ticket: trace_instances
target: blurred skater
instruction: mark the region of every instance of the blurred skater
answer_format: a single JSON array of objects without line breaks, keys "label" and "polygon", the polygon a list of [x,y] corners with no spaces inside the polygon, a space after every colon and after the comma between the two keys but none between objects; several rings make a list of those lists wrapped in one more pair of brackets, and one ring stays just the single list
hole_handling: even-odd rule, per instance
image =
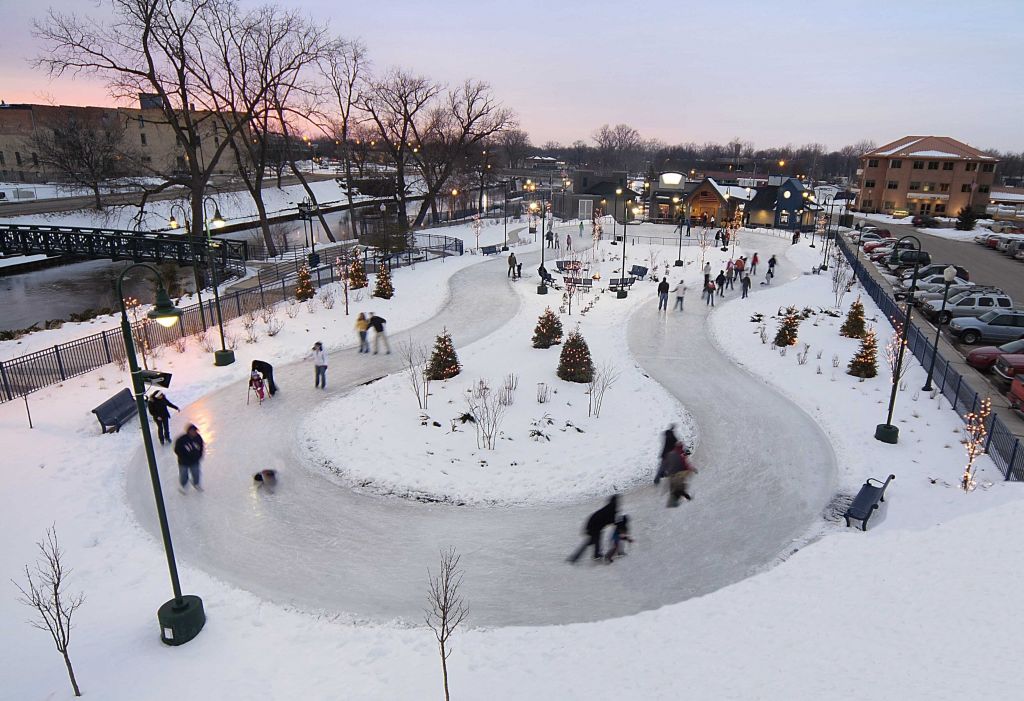
[{"label": "blurred skater", "polygon": [[634,540],[629,534],[629,517],[624,514],[616,522],[611,538],[611,546],[606,556],[608,563],[613,562],[615,555],[625,555],[624,542],[634,542]]},{"label": "blurred skater", "polygon": [[606,505],[591,515],[584,526],[583,532],[587,539],[581,545],[567,560],[571,563],[575,563],[589,546],[593,546],[593,559],[598,560],[602,559],[601,546],[601,537],[603,529],[607,526],[612,525],[617,521],[618,501],[618,495],[613,495]]},{"label": "blurred skater", "polygon": [[180,409],[175,405],[164,395],[162,391],[157,390],[147,399],[148,410],[155,423],[157,424],[159,441],[161,445],[172,442],[169,430],[169,408],[173,408],[180,413]]}]

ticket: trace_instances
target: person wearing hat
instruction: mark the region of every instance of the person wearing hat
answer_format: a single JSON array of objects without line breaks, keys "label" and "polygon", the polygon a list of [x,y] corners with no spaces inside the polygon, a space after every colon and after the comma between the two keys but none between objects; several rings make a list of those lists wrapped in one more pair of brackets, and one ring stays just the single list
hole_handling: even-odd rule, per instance
[{"label": "person wearing hat", "polygon": [[312,348],[312,355],[315,371],[315,387],[326,389],[326,373],[328,364],[326,351],[324,350],[321,342],[317,341]]},{"label": "person wearing hat", "polygon": [[158,429],[158,437],[161,445],[172,442],[169,430],[169,407],[180,413],[180,409],[166,398],[162,391],[157,390],[147,400],[148,411],[156,424]]},{"label": "person wearing hat", "polygon": [[178,459],[180,492],[184,493],[190,477],[195,490],[202,491],[200,480],[201,476],[200,463],[204,453],[204,442],[197,428],[193,423],[186,428],[186,433],[178,437],[174,445],[174,451]]}]

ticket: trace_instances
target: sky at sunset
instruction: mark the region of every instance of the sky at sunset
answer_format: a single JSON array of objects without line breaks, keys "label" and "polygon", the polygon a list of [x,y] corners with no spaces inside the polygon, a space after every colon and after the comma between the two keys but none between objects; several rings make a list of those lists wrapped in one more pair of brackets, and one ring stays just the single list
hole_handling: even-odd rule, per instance
[{"label": "sky at sunset", "polygon": [[[907,134],[949,135],[981,148],[1024,151],[1024,89],[1021,84],[1024,2],[1018,0],[955,2],[949,0],[823,3],[745,1],[701,2],[651,0],[637,3],[521,0],[517,2],[344,2],[337,0],[278,0],[279,6],[300,8],[331,25],[341,36],[362,38],[377,68],[400,65],[449,84],[470,77],[487,80],[505,103],[513,107],[534,142],[586,140],[601,124],[624,122],[666,143],[747,140],[759,146],[822,142],[833,149],[865,138],[881,144]],[[43,17],[48,6],[66,12],[109,14],[107,0],[0,0],[5,35],[0,45],[0,98],[9,102],[110,104],[102,82],[83,78],[52,81],[29,64],[39,49],[32,35],[32,21]]]}]

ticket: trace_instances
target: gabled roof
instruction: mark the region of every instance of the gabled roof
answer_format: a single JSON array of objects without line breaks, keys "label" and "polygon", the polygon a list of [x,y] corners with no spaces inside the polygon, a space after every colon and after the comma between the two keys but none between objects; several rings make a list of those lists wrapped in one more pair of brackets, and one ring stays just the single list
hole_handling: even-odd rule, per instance
[{"label": "gabled roof", "polygon": [[709,177],[705,180],[710,183],[718,192],[723,199],[736,199],[744,201],[748,201],[752,198],[754,193],[752,188],[741,187],[736,185],[720,185],[713,179]]},{"label": "gabled roof", "polygon": [[626,200],[639,197],[639,193],[628,188],[622,188],[622,194],[617,196],[615,192],[620,186],[614,183],[606,182],[601,182],[587,188],[583,194],[596,195],[609,199],[617,197],[621,200]]},{"label": "gabled roof", "polygon": [[907,136],[879,147],[863,155],[862,158],[874,157],[895,158],[924,158],[998,161],[996,157],[989,156],[969,145],[949,137],[939,136]]},{"label": "gabled roof", "polygon": [[767,185],[758,188],[750,202],[747,210],[774,210],[778,196],[779,186],[775,185]]}]

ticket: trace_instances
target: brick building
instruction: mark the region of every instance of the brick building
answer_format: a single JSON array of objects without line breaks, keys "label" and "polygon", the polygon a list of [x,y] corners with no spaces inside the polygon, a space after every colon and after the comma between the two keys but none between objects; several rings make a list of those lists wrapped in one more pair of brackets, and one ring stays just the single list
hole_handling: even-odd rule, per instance
[{"label": "brick building", "polygon": [[963,207],[972,206],[975,211],[983,213],[988,202],[998,160],[964,143],[948,137],[930,136],[908,136],[879,147],[860,157],[859,192],[859,211],[901,215],[918,215],[955,216]]}]

